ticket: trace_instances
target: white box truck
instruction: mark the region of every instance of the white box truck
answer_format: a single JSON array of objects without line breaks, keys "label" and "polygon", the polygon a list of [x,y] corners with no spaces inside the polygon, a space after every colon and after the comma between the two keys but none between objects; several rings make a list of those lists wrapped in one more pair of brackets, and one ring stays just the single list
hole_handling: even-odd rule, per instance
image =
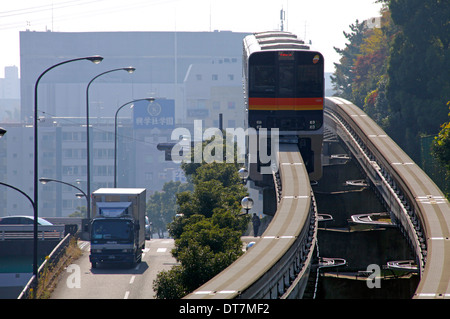
[{"label": "white box truck", "polygon": [[90,239],[91,243],[90,258],[92,268],[96,268],[98,263],[127,263],[131,265],[141,262],[142,255],[142,251],[145,247],[145,222],[146,200],[146,189],[140,188],[101,188],[92,193],[92,218],[90,230]]}]

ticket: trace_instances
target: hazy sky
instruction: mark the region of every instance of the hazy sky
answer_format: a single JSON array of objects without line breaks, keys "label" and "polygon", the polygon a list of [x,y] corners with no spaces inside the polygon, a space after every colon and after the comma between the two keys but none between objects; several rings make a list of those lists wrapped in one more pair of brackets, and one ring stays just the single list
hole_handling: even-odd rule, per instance
[{"label": "hazy sky", "polygon": [[339,58],[332,47],[343,48],[346,41],[342,31],[349,31],[349,25],[357,20],[361,21],[379,15],[381,5],[372,0],[316,0],[312,1],[296,0],[92,0],[13,0],[0,3],[0,77],[4,77],[4,67],[12,65],[20,66],[19,32],[28,29],[32,31],[78,32],[99,31],[203,31],[226,30],[238,32],[254,32],[280,29],[280,11],[282,7],[286,13],[284,29],[297,34],[302,38],[312,42],[312,48],[319,51],[324,55],[326,63],[325,67],[327,72],[334,72],[333,62],[337,62]]}]

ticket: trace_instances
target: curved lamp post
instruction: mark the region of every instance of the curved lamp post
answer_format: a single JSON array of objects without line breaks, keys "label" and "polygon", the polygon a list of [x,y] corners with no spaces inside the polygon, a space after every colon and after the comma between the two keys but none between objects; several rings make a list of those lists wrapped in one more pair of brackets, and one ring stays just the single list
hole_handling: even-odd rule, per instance
[{"label": "curved lamp post", "polygon": [[131,74],[135,71],[135,68],[130,66],[131,67],[119,68],[110,70],[99,74],[90,80],[87,86],[86,91],[86,122],[87,154],[87,191],[88,197],[87,218],[90,219],[91,217],[90,209],[91,211],[90,194],[91,194],[90,185],[91,178],[90,177],[90,137],[89,130],[90,126],[89,121],[89,89],[91,84],[98,78],[106,74],[117,71],[126,71]]},{"label": "curved lamp post", "polygon": [[[43,185],[47,184],[49,182],[55,182],[70,186],[76,189],[81,192],[81,196],[86,198],[87,201],[88,199],[88,197],[84,191],[78,187],[69,183],[54,179],[42,177],[38,179]],[[78,193],[77,192],[76,196],[79,197]]]},{"label": "curved lamp post", "polygon": [[96,64],[100,63],[103,59],[103,57],[97,55],[95,56],[91,56],[67,60],[56,64],[48,68],[40,74],[35,83],[34,92],[34,202],[34,238],[33,269],[33,273],[36,277],[36,287],[37,285],[37,273],[38,269],[37,264],[37,250],[38,214],[38,183],[39,185],[38,176],[38,112],[38,85],[42,77],[49,71],[57,67],[68,63],[77,61],[86,60],[90,61]]},{"label": "curved lamp post", "polygon": [[13,189],[19,192],[27,198],[30,202],[32,205],[34,211],[36,208],[35,202],[24,192],[21,190],[11,185],[1,182],[0,181],[0,185],[4,185],[5,186]]},{"label": "curved lamp post", "polygon": [[117,139],[118,119],[118,112],[124,107],[129,104],[135,103],[141,101],[147,101],[150,103],[154,102],[155,98],[151,97],[149,98],[138,99],[131,101],[130,101],[120,106],[117,110],[115,114],[115,132],[114,136],[115,140],[114,147],[114,188],[118,187],[117,186]]}]

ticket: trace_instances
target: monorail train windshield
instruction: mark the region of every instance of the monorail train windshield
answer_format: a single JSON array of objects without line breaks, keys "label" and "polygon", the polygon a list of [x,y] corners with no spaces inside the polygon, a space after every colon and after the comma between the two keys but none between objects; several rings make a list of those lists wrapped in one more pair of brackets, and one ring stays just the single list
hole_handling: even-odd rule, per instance
[{"label": "monorail train windshield", "polygon": [[251,55],[249,61],[249,97],[283,98],[302,98],[323,97],[324,84],[323,63],[323,57],[318,52],[300,51],[266,51]]}]

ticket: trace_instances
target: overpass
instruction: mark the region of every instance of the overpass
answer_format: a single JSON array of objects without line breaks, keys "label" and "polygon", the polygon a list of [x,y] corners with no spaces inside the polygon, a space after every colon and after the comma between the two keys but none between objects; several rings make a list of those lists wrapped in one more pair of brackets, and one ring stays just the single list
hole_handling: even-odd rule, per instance
[{"label": "overpass", "polygon": [[[33,224],[28,225],[0,225],[0,258],[1,262],[0,283],[0,298],[12,298],[17,297],[29,280],[34,277],[32,272],[33,258],[33,243],[34,233]],[[66,235],[66,227],[63,225],[38,225],[38,248],[37,252],[38,258],[38,263],[44,262],[46,256],[50,255],[55,248],[65,241]]]},{"label": "overpass", "polygon": [[[365,174],[367,182],[377,195],[391,215],[395,216],[398,225],[413,250],[420,278],[419,284],[414,294],[413,298],[450,298],[450,206],[448,201],[440,190],[418,165],[414,163],[382,129],[360,109],[350,102],[340,98],[325,98],[325,121],[327,126],[346,146]],[[297,148],[292,145],[280,145],[279,160],[279,175],[274,173],[274,183],[277,193],[277,210],[273,220],[258,242],[247,252],[225,270],[187,296],[186,299],[235,298],[251,299],[256,298],[302,298],[307,284],[317,242],[317,229],[318,215],[313,194],[302,159]]]}]

